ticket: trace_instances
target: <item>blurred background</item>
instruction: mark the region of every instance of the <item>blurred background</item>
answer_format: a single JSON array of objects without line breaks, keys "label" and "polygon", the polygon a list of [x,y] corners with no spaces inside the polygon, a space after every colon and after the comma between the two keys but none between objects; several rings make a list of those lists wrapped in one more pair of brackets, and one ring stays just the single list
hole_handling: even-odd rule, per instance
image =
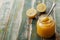
[{"label": "blurred background", "polygon": [[[35,0],[0,0],[0,40],[17,40],[17,36],[19,40],[21,39],[19,37],[20,37],[19,31],[20,32],[20,28],[22,24],[21,23],[22,23],[22,20],[24,22],[26,21],[26,17],[25,16],[27,15],[24,14],[26,13],[26,10],[31,7],[31,2]],[[57,30],[57,32],[59,32],[60,33],[59,29],[60,30],[60,15],[59,15],[60,14],[60,0],[43,0],[43,1],[49,1],[49,2],[46,2],[46,3],[48,5],[50,1],[54,2],[53,1],[56,2],[56,7],[55,6],[54,13],[55,13],[55,19],[57,24],[57,29],[56,30]],[[42,0],[36,0],[36,3],[35,4],[39,1],[42,1]],[[23,25],[26,25],[23,23]],[[36,6],[36,5],[35,6]],[[24,15],[25,15],[25,16]],[[24,17],[25,17],[25,18]],[[23,19],[24,18],[24,19]],[[60,36],[59,37],[60,37]]]}]

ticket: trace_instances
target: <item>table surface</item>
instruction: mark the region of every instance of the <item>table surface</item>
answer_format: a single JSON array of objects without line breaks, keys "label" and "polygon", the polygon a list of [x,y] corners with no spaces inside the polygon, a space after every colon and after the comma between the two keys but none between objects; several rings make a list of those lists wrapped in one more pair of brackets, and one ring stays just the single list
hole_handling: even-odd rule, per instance
[{"label": "table surface", "polygon": [[[49,40],[56,40],[54,39],[59,40],[60,40],[60,30],[59,32],[60,28],[60,14],[59,16],[60,10],[59,12],[60,8],[60,2],[59,4],[60,0],[36,0],[34,4],[34,7],[36,10],[36,6],[38,1],[43,2],[46,4],[48,9],[47,10],[48,13],[50,6],[51,8],[52,2],[55,2],[56,4],[56,8],[55,6],[54,10],[53,14],[54,12],[54,18],[56,22],[56,38],[50,39]],[[24,38],[26,37],[26,32],[25,29],[26,31],[25,27],[26,29],[26,24],[27,18],[26,13],[27,9],[31,8],[32,4],[33,5],[31,0],[26,0],[28,1],[25,1],[24,7],[22,15],[22,22],[20,27],[19,34],[17,39],[20,40],[28,40]],[[32,35],[32,36],[31,40],[38,40],[40,39],[39,38],[37,39],[36,36],[35,32],[36,34],[35,25],[36,20],[34,20],[32,24],[32,26],[34,26],[32,30],[33,30]],[[43,39],[42,39],[40,38],[41,40],[45,40]],[[59,35],[59,36],[58,37],[58,35]],[[46,39],[47,40],[49,39]]]},{"label": "table surface", "polygon": [[[26,35],[25,34],[26,32],[24,30],[27,30],[25,28],[26,27],[26,19],[27,19],[26,12],[27,9],[31,8],[31,6],[33,6],[34,5],[34,7],[36,9],[36,5],[37,5],[38,1],[40,1],[40,2],[44,2],[46,5],[49,6],[49,7],[46,8],[48,8],[51,7],[52,4],[52,2],[55,2],[56,3],[56,7],[54,8],[54,12],[55,14],[54,14],[55,18],[54,18],[56,22],[56,29],[57,31],[56,31],[57,32],[56,40],[60,40],[60,36],[59,35],[60,35],[60,31],[59,30],[60,30],[60,15],[59,15],[60,14],[60,0],[35,0],[35,3],[31,3],[34,2],[34,0],[0,0],[0,23],[4,24],[2,26],[3,29],[5,26],[4,33],[3,34],[5,35],[2,37],[2,40],[21,40],[22,39],[22,40],[25,40]],[[33,22],[33,27],[35,22]],[[33,38],[33,40],[37,40]],[[1,25],[0,26],[1,27]],[[48,10],[47,10],[48,11]],[[35,20],[36,21],[36,20]],[[27,39],[26,39],[27,40]],[[31,40],[32,40],[32,39]]]}]

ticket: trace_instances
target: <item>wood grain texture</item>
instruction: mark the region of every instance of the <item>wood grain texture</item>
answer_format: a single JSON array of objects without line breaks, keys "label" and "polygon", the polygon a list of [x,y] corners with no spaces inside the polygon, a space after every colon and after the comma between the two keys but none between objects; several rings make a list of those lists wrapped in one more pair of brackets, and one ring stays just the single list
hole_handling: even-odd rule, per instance
[{"label": "wood grain texture", "polygon": [[[34,3],[34,7],[36,10],[36,6],[39,1],[42,3],[42,2],[46,4],[47,6],[46,14],[47,12],[48,14],[48,10],[49,11],[51,7],[53,2],[56,2],[56,6],[53,10],[51,14],[54,19],[55,19],[56,23],[56,32],[52,37],[48,39],[44,39],[40,37],[36,34],[36,25],[37,19],[33,19],[32,26],[32,28],[33,32],[32,30],[31,40],[60,40],[60,30],[59,32],[60,28],[60,14],[59,16],[60,11],[58,10],[60,10],[60,6],[59,2],[60,2],[59,0],[55,1],[57,0],[36,0],[35,5]],[[26,13],[27,9],[31,8],[31,4],[32,0],[29,0],[25,1],[24,7],[22,15],[22,22],[20,27],[19,34],[17,38],[17,40],[26,40],[28,39],[24,37],[26,37],[25,33],[27,32],[26,28],[27,24],[26,25],[27,18]]]}]

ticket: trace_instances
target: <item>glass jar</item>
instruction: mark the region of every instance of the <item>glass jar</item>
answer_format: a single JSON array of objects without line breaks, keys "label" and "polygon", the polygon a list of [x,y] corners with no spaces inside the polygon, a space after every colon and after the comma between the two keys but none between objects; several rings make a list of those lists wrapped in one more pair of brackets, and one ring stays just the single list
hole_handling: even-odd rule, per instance
[{"label": "glass jar", "polygon": [[41,37],[45,38],[49,38],[53,36],[55,32],[55,22],[51,16],[46,16],[48,17],[41,15],[43,16],[40,16],[37,22],[37,34]]}]

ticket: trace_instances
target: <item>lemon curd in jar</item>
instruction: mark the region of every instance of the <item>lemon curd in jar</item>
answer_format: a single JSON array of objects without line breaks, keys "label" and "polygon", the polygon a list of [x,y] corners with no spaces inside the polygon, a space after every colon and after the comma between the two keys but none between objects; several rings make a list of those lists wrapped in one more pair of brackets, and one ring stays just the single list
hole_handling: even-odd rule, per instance
[{"label": "lemon curd in jar", "polygon": [[47,16],[40,16],[37,22],[37,34],[41,37],[45,38],[49,38],[53,36],[55,32],[55,22],[51,16],[45,17]]}]

